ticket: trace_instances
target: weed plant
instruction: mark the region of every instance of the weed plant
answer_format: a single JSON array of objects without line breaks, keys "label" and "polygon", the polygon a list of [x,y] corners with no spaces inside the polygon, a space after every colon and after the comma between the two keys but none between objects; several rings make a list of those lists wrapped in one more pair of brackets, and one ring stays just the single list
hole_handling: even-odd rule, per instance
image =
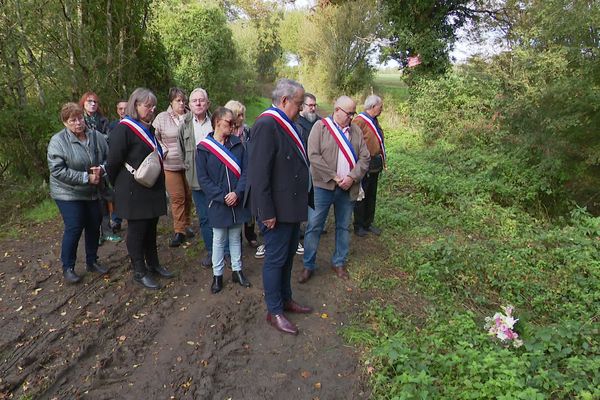
[{"label": "weed plant", "polygon": [[[404,107],[386,103],[386,115],[382,116],[387,142],[389,169],[381,176],[377,220],[385,229],[390,251],[388,264],[399,275],[407,276],[409,286],[422,294],[429,305],[424,322],[411,317],[410,312],[390,301],[374,301],[368,304],[352,326],[342,332],[349,341],[363,345],[367,350],[364,362],[371,377],[374,399],[558,399],[567,398],[590,399],[600,398],[600,345],[599,341],[600,279],[600,219],[571,203],[549,171],[530,166],[519,151],[493,136],[502,134],[493,129],[481,141],[476,137],[449,138],[446,130],[433,134],[423,125],[402,125],[392,111]],[[490,338],[484,328],[485,319],[506,304],[515,306],[519,334],[525,344],[519,348],[506,347]],[[375,286],[388,294],[392,279],[388,278],[361,283],[361,287]],[[475,127],[478,117],[487,116],[483,108],[472,107],[469,118]],[[570,213],[556,213],[553,207],[570,208]],[[475,103],[478,95],[460,101]],[[437,123],[444,124],[444,117],[440,116]]]}]

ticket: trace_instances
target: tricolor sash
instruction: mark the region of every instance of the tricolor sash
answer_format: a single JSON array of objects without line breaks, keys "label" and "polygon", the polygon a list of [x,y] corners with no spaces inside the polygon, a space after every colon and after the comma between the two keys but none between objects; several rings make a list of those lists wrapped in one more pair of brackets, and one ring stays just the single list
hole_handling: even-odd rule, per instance
[{"label": "tricolor sash", "polygon": [[358,160],[357,156],[350,141],[335,122],[329,117],[322,119],[325,126],[335,140],[339,148],[346,159],[350,167],[350,170],[352,170]]},{"label": "tricolor sash", "polygon": [[299,153],[300,153],[304,162],[308,167],[308,161],[307,154],[299,134],[296,129],[294,123],[279,109],[273,106],[265,111],[259,115],[257,119],[263,117],[268,116],[274,119],[284,130],[287,134],[293,141],[295,143]]},{"label": "tricolor sash", "polygon": [[153,150],[157,150],[161,160],[163,159],[163,151],[161,146],[159,146],[157,141],[155,137],[147,128],[142,125],[137,121],[126,115],[119,123],[124,125],[128,127],[145,143]]},{"label": "tricolor sash", "polygon": [[365,112],[361,112],[363,113],[358,114],[356,118],[361,118],[375,135],[380,145],[381,150],[382,160],[385,166],[386,158],[386,152],[383,139],[383,134],[377,126],[374,120]]},{"label": "tricolor sash", "polygon": [[211,136],[207,136],[206,138],[200,141],[199,145],[201,145],[211,152],[214,155],[239,179],[241,175],[241,168],[239,160],[236,158],[232,152],[216,140]]}]

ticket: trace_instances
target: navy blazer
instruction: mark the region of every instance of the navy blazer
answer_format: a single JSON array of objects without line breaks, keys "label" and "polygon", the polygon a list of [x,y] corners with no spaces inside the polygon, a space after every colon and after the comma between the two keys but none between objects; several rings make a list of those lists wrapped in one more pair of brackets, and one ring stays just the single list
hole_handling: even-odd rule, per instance
[{"label": "navy blazer", "polygon": [[[225,147],[230,150],[240,163],[242,171],[240,179],[230,170],[211,152],[201,144],[197,145],[196,156],[196,169],[199,183],[207,198],[208,204],[208,218],[211,226],[217,228],[224,228],[248,222],[250,218],[249,210],[245,208],[243,202],[246,183],[247,160],[246,151],[239,138],[231,135],[225,143]],[[225,204],[224,196],[230,192],[236,192],[239,201],[234,207],[230,207]],[[213,132],[208,135],[213,137]]]},{"label": "navy blazer", "polygon": [[278,222],[295,223],[307,220],[309,203],[312,207],[312,197],[309,193],[309,169],[292,138],[288,135],[275,119],[269,116],[258,118],[250,133],[251,141],[248,166],[248,181],[246,189],[246,201],[249,201],[251,211],[258,221],[264,221],[275,217]]}]

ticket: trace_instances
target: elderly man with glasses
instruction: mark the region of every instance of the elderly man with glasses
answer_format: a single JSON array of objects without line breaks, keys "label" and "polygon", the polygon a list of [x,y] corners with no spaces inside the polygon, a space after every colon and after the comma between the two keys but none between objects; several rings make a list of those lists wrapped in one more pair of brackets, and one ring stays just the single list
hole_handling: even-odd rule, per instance
[{"label": "elderly man with glasses", "polygon": [[309,209],[307,227],[304,240],[305,251],[303,259],[304,267],[298,280],[302,284],[310,279],[316,267],[316,256],[320,238],[329,209],[333,204],[335,219],[335,248],[331,261],[332,268],[339,278],[348,279],[348,273],[346,268],[347,256],[349,252],[350,236],[349,228],[351,221],[353,208],[361,190],[360,183],[368,168],[370,156],[360,128],[350,123],[356,114],[356,104],[350,97],[342,96],[335,101],[333,115],[316,122],[310,133],[308,141],[308,155],[314,187],[314,209]]}]

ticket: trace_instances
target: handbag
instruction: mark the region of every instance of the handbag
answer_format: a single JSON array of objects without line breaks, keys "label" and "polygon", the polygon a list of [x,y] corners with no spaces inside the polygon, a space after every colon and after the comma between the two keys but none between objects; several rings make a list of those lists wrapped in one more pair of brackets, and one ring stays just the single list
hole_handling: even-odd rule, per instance
[{"label": "handbag", "polygon": [[160,156],[155,148],[153,151],[149,153],[136,170],[129,163],[125,163],[126,168],[133,176],[136,181],[143,186],[150,188],[155,184],[161,172],[162,168]]}]

